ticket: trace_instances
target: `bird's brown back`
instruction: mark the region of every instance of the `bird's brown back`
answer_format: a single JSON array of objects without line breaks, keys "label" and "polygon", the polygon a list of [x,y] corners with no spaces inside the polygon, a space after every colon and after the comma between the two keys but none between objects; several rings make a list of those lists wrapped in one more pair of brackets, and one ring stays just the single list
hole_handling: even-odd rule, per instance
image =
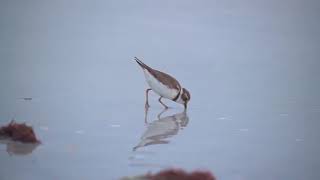
[{"label": "bird's brown back", "polygon": [[173,88],[178,89],[179,93],[181,89],[181,86],[177,80],[168,74],[165,73],[154,69],[150,67],[145,64],[140,60],[136,57],[135,58],[136,62],[144,69],[145,69],[153,76],[158,79],[165,85],[170,88]]},{"label": "bird's brown back", "polygon": [[181,87],[178,81],[174,78],[168,74],[165,73],[154,69],[150,69],[152,70],[148,70],[155,78],[160,79],[163,84],[170,88],[175,88],[179,90],[180,92],[181,88]]}]

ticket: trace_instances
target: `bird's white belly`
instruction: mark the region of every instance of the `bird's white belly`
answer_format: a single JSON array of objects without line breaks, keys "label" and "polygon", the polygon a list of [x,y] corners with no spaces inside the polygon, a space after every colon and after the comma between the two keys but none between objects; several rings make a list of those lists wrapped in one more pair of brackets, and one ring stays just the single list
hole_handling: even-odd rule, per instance
[{"label": "bird's white belly", "polygon": [[144,70],[145,77],[147,82],[152,90],[159,95],[165,98],[171,99],[175,98],[178,93],[178,90],[175,89],[171,89],[166,86],[156,79],[146,70]]}]

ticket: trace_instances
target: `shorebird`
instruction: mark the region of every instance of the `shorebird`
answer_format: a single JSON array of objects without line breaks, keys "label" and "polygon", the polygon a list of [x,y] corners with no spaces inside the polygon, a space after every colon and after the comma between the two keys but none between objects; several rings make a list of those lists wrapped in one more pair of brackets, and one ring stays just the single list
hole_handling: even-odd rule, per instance
[{"label": "shorebird", "polygon": [[164,98],[169,99],[176,102],[184,105],[185,110],[187,109],[187,105],[191,97],[189,91],[186,89],[181,87],[181,86],[177,80],[168,74],[165,73],[154,69],[148,66],[136,57],[135,56],[135,61],[140,65],[143,70],[147,82],[150,87],[146,91],[146,97],[145,108],[146,110],[150,107],[148,101],[148,94],[151,89],[153,91],[161,97],[157,100],[167,109],[169,107],[161,101],[163,97]]}]

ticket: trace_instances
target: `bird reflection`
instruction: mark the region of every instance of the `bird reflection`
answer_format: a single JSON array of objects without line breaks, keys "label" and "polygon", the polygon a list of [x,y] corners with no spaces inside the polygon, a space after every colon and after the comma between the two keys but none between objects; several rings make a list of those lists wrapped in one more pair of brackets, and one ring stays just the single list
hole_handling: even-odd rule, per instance
[{"label": "bird reflection", "polygon": [[168,144],[170,141],[167,139],[177,134],[179,130],[180,129],[187,126],[189,119],[187,115],[186,111],[169,116],[163,117],[161,119],[161,115],[167,110],[165,108],[165,110],[161,112],[158,116],[158,120],[156,120],[150,123],[147,122],[147,111],[145,115],[145,120],[147,127],[147,128],[143,134],[138,145],[133,148],[133,152],[139,148],[151,145],[160,144]]},{"label": "bird reflection", "polygon": [[15,141],[14,141],[7,139],[0,139],[0,144],[6,144],[6,151],[7,151],[9,155],[26,155],[30,154],[36,149],[39,144],[40,143],[23,143]]}]

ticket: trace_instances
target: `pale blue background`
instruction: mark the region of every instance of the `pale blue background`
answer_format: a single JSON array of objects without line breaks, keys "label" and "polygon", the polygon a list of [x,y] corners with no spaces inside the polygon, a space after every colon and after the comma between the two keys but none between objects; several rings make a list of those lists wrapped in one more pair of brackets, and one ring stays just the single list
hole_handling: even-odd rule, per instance
[{"label": "pale blue background", "polygon": [[[1,126],[14,118],[19,122],[26,122],[32,125],[43,144],[39,146],[29,155],[10,156],[6,151],[6,144],[0,144],[0,180],[115,179],[124,176],[155,172],[167,167],[181,167],[188,170],[207,169],[223,180],[237,180],[276,179],[283,180],[320,179],[319,136],[320,118],[320,44],[319,1],[301,0],[240,1],[236,0],[192,1],[130,1],[20,0],[0,0],[0,122]],[[169,139],[169,144],[148,146],[132,153],[132,148],[138,144],[140,137],[146,129],[144,122],[144,89],[147,87],[141,70],[133,60],[134,55],[140,57],[146,64],[175,76],[191,93],[192,97],[188,112],[189,120],[188,126]],[[156,120],[162,108],[157,101],[157,96],[151,95],[149,121]],[[171,115],[182,110],[179,105],[166,101],[173,108],[163,115]],[[33,97],[32,101],[23,101],[21,97]]]}]

